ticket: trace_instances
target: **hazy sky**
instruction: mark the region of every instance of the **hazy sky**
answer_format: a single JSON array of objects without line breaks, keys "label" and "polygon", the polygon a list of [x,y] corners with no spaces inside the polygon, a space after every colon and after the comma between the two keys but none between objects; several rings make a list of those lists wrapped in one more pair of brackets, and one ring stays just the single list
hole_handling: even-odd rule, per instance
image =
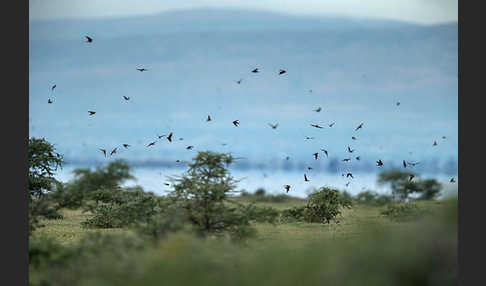
[{"label": "hazy sky", "polygon": [[133,0],[56,0],[29,0],[29,14],[30,20],[81,18],[106,17],[119,17],[151,14],[173,10],[197,8],[236,8],[262,10],[300,15],[334,15],[354,17],[377,18],[399,20],[423,24],[432,24],[448,22],[457,22],[458,6],[457,0],[333,0],[228,0],[224,1],[218,0],[166,0],[162,1],[152,0],[137,1]]}]

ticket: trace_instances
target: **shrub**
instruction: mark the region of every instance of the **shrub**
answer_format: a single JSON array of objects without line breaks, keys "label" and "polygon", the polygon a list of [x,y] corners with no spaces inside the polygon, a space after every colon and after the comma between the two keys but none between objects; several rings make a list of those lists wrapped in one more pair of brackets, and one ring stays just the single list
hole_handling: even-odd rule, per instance
[{"label": "shrub", "polygon": [[425,210],[421,209],[414,203],[400,203],[396,204],[389,204],[385,210],[381,211],[381,214],[386,216],[395,221],[405,221],[414,220],[422,217],[426,212]]},{"label": "shrub", "polygon": [[181,176],[176,178],[169,178],[173,183],[172,185],[174,189],[169,195],[177,206],[185,210],[187,218],[193,225],[195,230],[201,235],[212,234],[222,234],[226,233],[230,234],[233,238],[238,239],[253,232],[250,228],[250,218],[246,212],[244,206],[228,199],[230,195],[236,187],[236,182],[230,174],[227,168],[234,160],[231,154],[217,153],[209,152],[199,152],[198,154],[189,165],[189,169]]},{"label": "shrub", "polygon": [[391,203],[393,199],[392,198],[391,196],[384,194],[379,194],[375,192],[369,191],[364,191],[366,192],[361,192],[355,196],[355,201],[360,204],[371,205],[382,206]]},{"label": "shrub", "polygon": [[308,200],[308,204],[304,213],[305,220],[309,222],[317,222],[328,223],[337,216],[341,213],[340,208],[347,206],[341,199],[339,191],[335,189],[331,189],[326,187],[322,187],[315,192],[310,194]]},{"label": "shrub", "polygon": [[255,192],[255,196],[265,196],[266,192],[263,188],[258,188]]},{"label": "shrub", "polygon": [[253,204],[248,204],[250,205],[245,206],[246,210],[248,216],[251,221],[262,222],[275,223],[280,214],[281,213],[277,210],[271,207],[260,207]]},{"label": "shrub", "polygon": [[295,222],[304,221],[305,219],[305,211],[308,209],[305,207],[294,207],[292,208],[283,210],[281,213],[281,221],[284,222]]}]

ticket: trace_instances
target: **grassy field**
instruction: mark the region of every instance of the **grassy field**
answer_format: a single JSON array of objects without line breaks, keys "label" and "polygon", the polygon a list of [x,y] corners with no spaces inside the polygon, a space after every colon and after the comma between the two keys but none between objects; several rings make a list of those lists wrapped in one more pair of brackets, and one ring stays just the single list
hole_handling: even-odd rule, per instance
[{"label": "grassy field", "polygon": [[[342,214],[336,221],[330,224],[302,223],[278,223],[274,224],[264,223],[255,223],[254,225],[258,233],[254,241],[258,242],[279,240],[278,241],[286,240],[298,242],[310,242],[336,238],[341,239],[350,239],[359,237],[362,232],[372,229],[377,230],[403,228],[414,222],[394,222],[379,213],[386,207],[356,205],[349,209],[343,209]],[[62,209],[61,212],[65,218],[58,220],[43,220],[42,222],[45,226],[36,230],[33,236],[45,236],[53,239],[62,244],[71,244],[77,242],[81,238],[88,233],[100,232],[103,233],[128,233],[132,230],[119,228],[109,229],[90,229],[81,227],[81,222],[92,216],[88,213],[84,213],[80,210],[74,210]],[[260,202],[254,203],[258,206],[272,207],[279,210],[305,205],[307,201],[292,197],[289,201],[276,203],[272,202]],[[424,201],[416,203],[421,207],[432,211],[440,209],[442,201]],[[250,203],[249,199],[245,198],[235,198],[235,200],[244,203]]]}]

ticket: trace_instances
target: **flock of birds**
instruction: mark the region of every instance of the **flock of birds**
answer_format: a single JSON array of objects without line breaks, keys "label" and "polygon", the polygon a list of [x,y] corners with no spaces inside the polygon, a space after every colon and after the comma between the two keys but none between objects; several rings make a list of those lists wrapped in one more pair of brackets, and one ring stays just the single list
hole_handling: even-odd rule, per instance
[{"label": "flock of birds", "polygon": [[[158,135],[156,140],[147,144],[146,147],[152,147],[157,143],[157,139],[163,139],[163,138],[167,139],[169,143],[173,141],[173,132],[168,133],[170,134]],[[110,157],[116,154],[118,149],[122,146],[123,148],[128,149],[131,145],[125,143],[120,146],[113,148],[109,154]],[[410,162],[403,159],[403,168],[413,167],[421,162]],[[352,172],[342,173],[343,177],[354,179]],[[376,166],[380,167],[384,166],[384,162],[379,158],[376,162]],[[353,130],[356,132],[364,127],[364,123],[362,122]],[[103,154],[105,158],[108,156],[107,150],[103,148],[98,148]],[[86,43],[93,43],[93,38],[85,35]],[[231,122],[235,127],[239,127],[240,122],[238,119]],[[323,129],[324,127],[317,124],[310,124],[310,126],[319,129]],[[330,156],[328,150],[324,149],[320,149],[321,153],[322,151],[326,157]],[[288,184],[284,185],[286,193],[290,191],[292,187]],[[267,123],[273,129],[277,129],[279,124]],[[93,117],[96,113],[96,111],[88,110],[88,115]],[[313,155],[315,160],[319,160],[319,152],[315,152]],[[304,173],[304,182],[311,182],[307,176],[307,173]],[[350,154],[355,152],[355,149],[351,149],[348,144],[347,150]],[[145,72],[149,69],[143,68],[137,68],[135,69],[141,72]],[[287,70],[280,69],[278,74],[281,75],[285,74]],[[353,158],[343,158],[342,162],[350,162]],[[206,123],[212,121],[211,115],[207,115]],[[320,113],[322,110],[321,106],[312,111]],[[255,73],[259,73],[259,68],[255,68],[250,72]],[[191,150],[194,148],[193,144],[186,147],[187,150]],[[415,176],[412,174],[409,175],[409,181],[412,181]],[[131,97],[123,96],[124,101],[129,101]],[[451,183],[455,183],[455,179],[453,177],[448,181]],[[331,128],[336,124],[333,122],[327,125]],[[57,85],[55,83],[51,88],[52,93]],[[48,98],[48,104],[52,104],[53,102],[51,98]],[[306,140],[316,139],[314,137],[305,137]],[[431,146],[438,146],[436,139]],[[235,82],[240,85],[243,79],[240,79]],[[361,156],[356,156],[354,159],[359,161]],[[357,140],[356,136],[352,136],[351,140]],[[400,106],[400,102],[396,102],[396,106]],[[308,171],[312,170],[312,167],[307,167]],[[180,163],[182,161],[177,159],[176,162]],[[312,94],[312,88],[308,91]],[[442,135],[442,139],[446,139],[446,137]],[[287,155],[286,160],[291,159]],[[350,184],[349,180],[346,186]],[[183,138],[179,138],[179,140],[183,140]],[[167,182],[165,185],[169,185]]]}]

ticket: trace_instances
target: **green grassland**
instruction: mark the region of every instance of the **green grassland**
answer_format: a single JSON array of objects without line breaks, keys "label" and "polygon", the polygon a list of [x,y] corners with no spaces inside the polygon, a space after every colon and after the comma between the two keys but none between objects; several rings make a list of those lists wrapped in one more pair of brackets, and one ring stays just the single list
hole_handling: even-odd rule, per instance
[{"label": "green grassland", "polygon": [[[286,240],[298,242],[309,242],[335,238],[344,239],[348,239],[359,237],[359,234],[372,228],[377,230],[402,228],[415,222],[394,222],[379,213],[386,207],[380,206],[354,205],[351,209],[344,208],[341,215],[335,221],[330,224],[306,223],[302,222],[288,223],[254,223],[257,233],[256,241],[279,241]],[[95,229],[85,228],[81,226],[81,222],[89,218],[92,214],[77,210],[61,209],[61,213],[65,218],[57,220],[41,220],[45,226],[35,231],[32,237],[41,236],[45,236],[53,239],[62,244],[70,244],[74,243],[88,233],[128,233],[133,231],[126,229],[119,228],[105,229]],[[270,207],[280,210],[286,209],[298,206],[305,206],[306,200],[291,197],[288,201],[278,203],[272,202],[254,202],[255,206]],[[432,211],[440,210],[442,203],[441,201],[417,201],[419,207]],[[246,204],[250,203],[250,200],[246,198],[234,198],[235,201]]]}]

